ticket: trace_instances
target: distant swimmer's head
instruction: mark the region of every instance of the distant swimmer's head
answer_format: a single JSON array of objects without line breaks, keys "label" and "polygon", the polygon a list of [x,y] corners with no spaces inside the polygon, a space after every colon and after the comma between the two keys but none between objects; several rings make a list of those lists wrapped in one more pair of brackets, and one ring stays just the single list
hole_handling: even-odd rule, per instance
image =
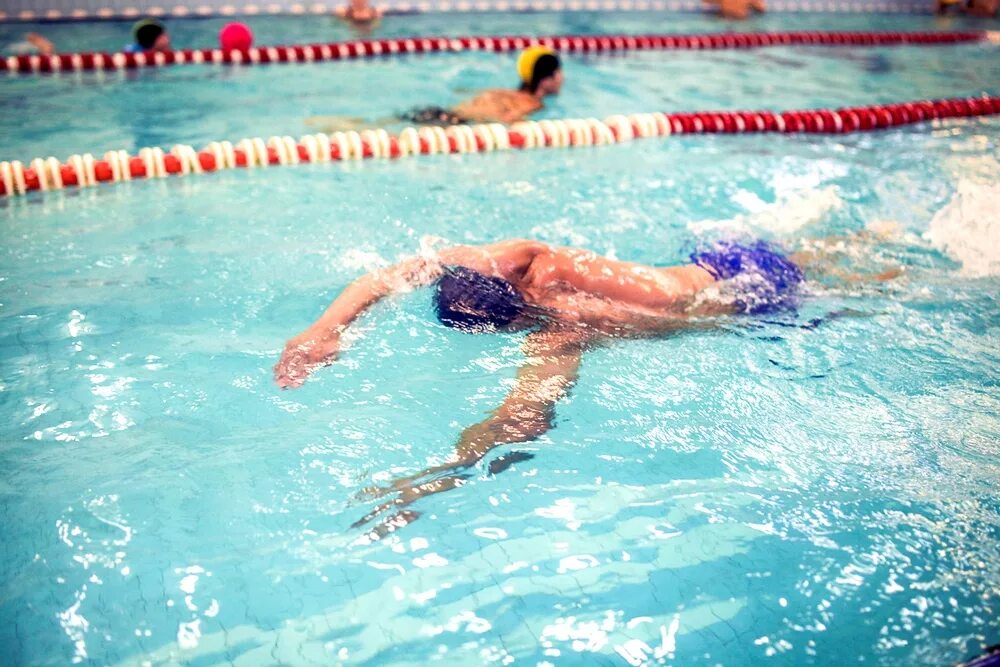
[{"label": "distant swimmer's head", "polygon": [[136,44],[143,50],[166,50],[170,48],[170,39],[164,25],[159,20],[148,18],[150,19],[143,19],[135,23],[132,29],[132,33]]},{"label": "distant swimmer's head", "polygon": [[517,64],[518,73],[522,81],[521,90],[542,96],[559,94],[563,78],[559,56],[552,48],[537,45],[529,47],[522,52],[518,59]]},{"label": "distant swimmer's head", "polygon": [[492,331],[503,328],[512,323],[524,310],[526,305],[522,296],[512,284],[501,278],[488,276],[465,267],[455,266],[446,268],[445,272],[437,282],[434,303],[438,319],[444,325],[472,333]]}]

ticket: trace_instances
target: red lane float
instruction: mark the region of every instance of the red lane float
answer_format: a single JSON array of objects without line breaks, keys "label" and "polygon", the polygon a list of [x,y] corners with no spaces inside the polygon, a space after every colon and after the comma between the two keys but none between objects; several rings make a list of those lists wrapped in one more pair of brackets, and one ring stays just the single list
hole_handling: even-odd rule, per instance
[{"label": "red lane float", "polygon": [[496,150],[600,145],[626,142],[639,138],[708,133],[795,133],[834,134],[875,130],[942,119],[1000,114],[1000,97],[979,97],[827,109],[776,112],[766,111],[723,111],[613,115],[604,121],[590,119],[523,121],[507,127],[497,124],[460,125],[447,127],[408,127],[395,136],[383,129],[308,135],[297,141],[290,137],[250,138],[236,142],[212,142],[199,152],[187,145],[178,145],[166,152],[159,148],[142,148],[135,157],[122,150],[107,152],[101,160],[90,154],[70,156],[63,164],[53,157],[32,159],[27,165],[18,161],[0,162],[0,195],[20,195],[31,191],[93,186],[98,183],[212,172],[217,170],[373,158],[396,158],[414,155],[490,152]]},{"label": "red lane float", "polygon": [[643,35],[603,35],[593,36],[561,35],[537,37],[523,36],[411,37],[294,45],[262,46],[244,50],[190,49],[151,53],[80,53],[44,55],[18,55],[0,59],[0,70],[19,73],[51,73],[63,71],[108,71],[187,64],[244,64],[294,63],[353,59],[400,54],[482,51],[501,53],[521,50],[532,44],[548,46],[564,53],[591,53],[650,50],[730,49],[796,45],[845,46],[938,45],[983,41],[1000,42],[1000,33],[993,31],[968,31],[964,32],[795,32],[765,33],[715,33],[695,35],[665,34]]}]

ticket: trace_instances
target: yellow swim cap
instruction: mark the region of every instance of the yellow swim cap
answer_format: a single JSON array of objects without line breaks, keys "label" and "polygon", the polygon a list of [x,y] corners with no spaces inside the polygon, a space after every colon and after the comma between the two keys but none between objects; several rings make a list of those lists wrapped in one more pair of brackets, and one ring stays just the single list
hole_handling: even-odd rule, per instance
[{"label": "yellow swim cap", "polygon": [[541,57],[547,55],[555,55],[555,51],[547,46],[535,45],[527,48],[521,53],[517,61],[517,71],[522,81],[527,84],[530,84],[534,73],[535,66]]}]

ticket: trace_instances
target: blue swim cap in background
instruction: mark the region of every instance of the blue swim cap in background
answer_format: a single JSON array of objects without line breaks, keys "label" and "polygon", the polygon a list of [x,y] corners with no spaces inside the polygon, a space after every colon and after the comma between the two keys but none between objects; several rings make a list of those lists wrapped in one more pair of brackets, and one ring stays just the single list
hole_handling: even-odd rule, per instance
[{"label": "blue swim cap in background", "polygon": [[524,309],[526,305],[522,296],[512,284],[501,278],[488,276],[466,267],[446,267],[445,272],[437,282],[434,300],[435,311],[440,322],[446,326],[473,333],[495,330],[511,323]]}]

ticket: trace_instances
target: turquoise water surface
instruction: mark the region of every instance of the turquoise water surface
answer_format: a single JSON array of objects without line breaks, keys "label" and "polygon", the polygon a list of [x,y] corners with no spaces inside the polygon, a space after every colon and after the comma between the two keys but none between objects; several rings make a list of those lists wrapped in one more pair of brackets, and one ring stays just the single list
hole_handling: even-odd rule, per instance
[{"label": "turquoise water surface", "polygon": [[[50,193],[0,201],[0,664],[189,665],[633,664],[724,665],[953,664],[1000,640],[999,354],[1000,122],[993,117],[853,136],[691,136],[609,147],[262,169]],[[659,265],[683,262],[695,245],[717,238],[764,237],[791,250],[820,239],[844,239],[844,266],[859,273],[903,266],[902,278],[876,286],[814,278],[800,312],[767,321],[728,317],[715,329],[655,340],[624,340],[588,352],[571,395],[558,406],[555,428],[533,443],[498,448],[462,487],[417,501],[418,520],[377,542],[350,525],[374,508],[358,491],[446,460],[461,429],[484,418],[503,398],[521,361],[520,335],[465,335],[436,324],[426,289],[387,299],[362,317],[342,358],[295,391],[279,391],[270,373],[285,341],[310,323],[350,279],[413,253],[434,239],[475,244],[522,236]],[[418,102],[449,103],[476,86],[508,83],[512,57],[468,54],[342,64],[244,69],[180,68],[122,76],[8,78],[0,82],[5,104],[21,112],[0,117],[5,159],[308,131],[304,118],[325,113],[375,118]],[[658,110],[836,105],[999,92],[997,47],[965,47],[647,54],[567,60],[567,86],[545,113],[555,117]],[[535,455],[497,475],[488,464],[512,450]],[[905,28],[932,27],[931,20],[902,19]],[[533,17],[507,17],[524,33]],[[852,315],[802,326],[836,311]]]}]

